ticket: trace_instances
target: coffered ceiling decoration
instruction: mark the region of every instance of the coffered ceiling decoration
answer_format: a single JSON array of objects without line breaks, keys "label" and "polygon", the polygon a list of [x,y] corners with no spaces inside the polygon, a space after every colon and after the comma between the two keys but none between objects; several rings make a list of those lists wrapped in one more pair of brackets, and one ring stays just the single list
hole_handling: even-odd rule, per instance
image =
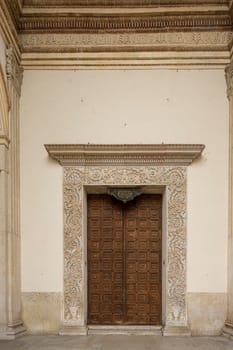
[{"label": "coffered ceiling decoration", "polygon": [[18,45],[22,53],[22,63],[25,68],[44,67],[64,68],[119,67],[173,67],[181,66],[190,67],[194,66],[202,67],[207,65],[213,67],[223,67],[229,62],[232,37],[232,2],[225,0],[120,0],[2,0],[5,14],[11,22],[11,27],[17,34]]}]

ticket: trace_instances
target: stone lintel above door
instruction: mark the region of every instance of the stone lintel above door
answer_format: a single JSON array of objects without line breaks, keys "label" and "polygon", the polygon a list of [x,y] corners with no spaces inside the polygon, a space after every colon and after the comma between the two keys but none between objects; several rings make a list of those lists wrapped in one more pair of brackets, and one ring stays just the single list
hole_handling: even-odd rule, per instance
[{"label": "stone lintel above door", "polygon": [[194,160],[200,156],[205,147],[203,144],[144,144],[140,145],[132,144],[123,145],[115,144],[110,145],[104,144],[47,144],[45,147],[49,155],[63,166],[83,166],[88,165],[92,166],[105,165],[166,165],[189,166]]}]

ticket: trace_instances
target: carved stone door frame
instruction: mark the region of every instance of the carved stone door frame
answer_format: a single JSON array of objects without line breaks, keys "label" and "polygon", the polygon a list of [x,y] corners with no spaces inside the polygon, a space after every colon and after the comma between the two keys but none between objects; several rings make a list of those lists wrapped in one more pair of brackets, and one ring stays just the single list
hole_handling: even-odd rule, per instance
[{"label": "carved stone door frame", "polygon": [[98,187],[119,186],[123,187],[138,186],[146,188],[166,188],[166,216],[164,221],[166,240],[165,272],[164,321],[163,335],[190,335],[187,313],[186,292],[186,258],[187,254],[186,221],[187,215],[186,188],[187,166],[200,155],[204,148],[203,145],[63,145],[45,145],[50,156],[58,161],[63,166],[64,174],[63,190],[64,206],[64,308],[62,324],[60,334],[87,334],[86,313],[86,279],[86,210],[85,191],[91,187]]}]

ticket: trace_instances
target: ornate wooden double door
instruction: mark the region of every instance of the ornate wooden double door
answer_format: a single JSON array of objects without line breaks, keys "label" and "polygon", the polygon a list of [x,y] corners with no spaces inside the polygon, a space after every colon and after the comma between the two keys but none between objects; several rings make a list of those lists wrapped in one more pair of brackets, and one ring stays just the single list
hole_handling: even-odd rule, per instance
[{"label": "ornate wooden double door", "polygon": [[125,204],[108,195],[88,195],[88,320],[88,324],[93,325],[162,325],[162,237],[161,233],[162,209],[162,195],[148,195],[144,194]]}]

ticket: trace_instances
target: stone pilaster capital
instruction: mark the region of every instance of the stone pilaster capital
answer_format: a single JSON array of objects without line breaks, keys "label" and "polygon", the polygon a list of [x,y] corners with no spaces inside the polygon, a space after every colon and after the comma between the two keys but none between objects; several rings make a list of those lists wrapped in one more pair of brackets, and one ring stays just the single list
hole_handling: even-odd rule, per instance
[{"label": "stone pilaster capital", "polygon": [[229,65],[227,65],[225,69],[225,73],[227,88],[227,96],[229,100],[233,98],[233,61],[231,61]]},{"label": "stone pilaster capital", "polygon": [[13,82],[18,93],[20,96],[22,83],[23,77],[23,69],[17,61],[14,51],[13,47],[11,45],[7,47],[6,52],[6,71],[8,82]]}]

